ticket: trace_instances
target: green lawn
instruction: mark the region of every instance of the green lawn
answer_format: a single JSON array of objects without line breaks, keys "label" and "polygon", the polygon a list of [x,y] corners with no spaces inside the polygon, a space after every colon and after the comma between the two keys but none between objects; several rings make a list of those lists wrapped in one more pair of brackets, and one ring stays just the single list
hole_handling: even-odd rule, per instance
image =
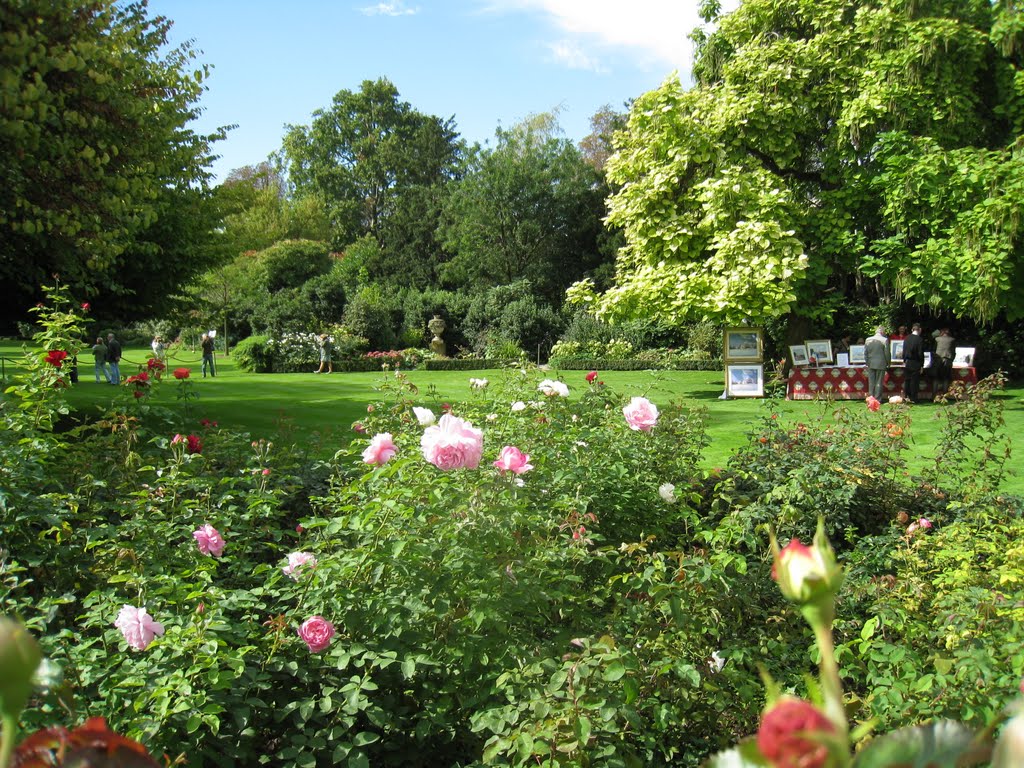
[{"label": "green lawn", "polygon": [[[171,358],[169,367],[190,366],[198,394],[197,413],[226,427],[247,431],[255,437],[273,437],[284,428],[326,455],[353,437],[351,424],[363,417],[367,403],[379,396],[373,389],[383,380],[381,373],[315,374],[249,374],[239,371],[231,358],[218,357],[218,377],[202,379],[198,353],[184,351]],[[762,415],[768,402],[756,399],[718,400],[724,386],[721,372],[608,372],[600,374],[606,384],[625,394],[646,394],[656,403],[678,398],[708,407],[708,431],[712,443],[705,451],[707,467],[724,465]],[[479,376],[497,380],[500,371],[464,372],[410,371],[409,378],[424,394],[425,405],[437,406],[442,400],[455,402],[470,397],[469,377]],[[911,453],[908,459],[912,471],[920,470],[931,460],[939,434],[939,406],[924,404],[913,408]],[[94,384],[91,359],[81,367],[81,383],[70,391],[69,398],[75,408],[88,411],[127,394],[104,384]],[[1018,383],[1000,395],[1005,406],[1006,433],[1013,438],[1015,451],[1020,451],[1024,432],[1024,385]],[[815,419],[831,405],[810,401],[782,401],[775,403],[782,413],[794,419]],[[0,355],[9,359],[4,363],[8,373],[17,368],[20,345],[0,342]],[[135,372],[132,364],[145,360],[148,349],[127,349],[121,375]],[[586,386],[583,371],[567,371],[561,377],[577,392]],[[1019,470],[1005,483],[1005,490],[1024,496],[1024,475]],[[434,386],[438,402],[427,402],[428,387]]]}]

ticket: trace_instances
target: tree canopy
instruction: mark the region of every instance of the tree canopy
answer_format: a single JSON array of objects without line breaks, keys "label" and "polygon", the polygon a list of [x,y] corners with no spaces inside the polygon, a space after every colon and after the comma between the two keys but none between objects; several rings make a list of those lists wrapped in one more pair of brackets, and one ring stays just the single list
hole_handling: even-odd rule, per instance
[{"label": "tree canopy", "polygon": [[621,187],[610,200],[609,222],[623,227],[626,243],[619,254],[615,287],[601,295],[580,283],[570,293],[608,319],[660,313],[668,320],[762,321],[791,312],[824,320],[840,301],[900,298],[987,322],[1003,312],[1011,319],[1024,316],[1024,255],[1021,226],[1024,203],[1024,160],[1019,142],[1024,114],[1024,73],[1021,69],[1024,18],[1010,0],[744,0],[736,11],[720,17],[717,1],[703,4],[708,20],[718,23],[713,33],[696,32],[695,87],[685,91],[676,76],[636,101],[607,168],[610,180]]},{"label": "tree canopy", "polygon": [[567,285],[601,264],[605,258],[599,248],[600,220],[604,207],[599,175],[571,142],[556,135],[558,130],[555,115],[544,113],[507,130],[497,130],[497,146],[477,152],[464,176],[454,187],[446,203],[441,234],[445,247],[453,254],[441,273],[448,283],[483,289],[527,279],[549,302],[559,305]]},{"label": "tree canopy", "polygon": [[214,261],[219,255],[212,237],[218,215],[207,186],[213,136],[199,136],[187,126],[197,114],[206,68],[195,64],[196,52],[187,44],[168,50],[167,35],[171,22],[161,17],[149,19],[145,2],[116,3],[111,0],[14,0],[0,4],[0,282],[4,301],[0,319],[17,319],[38,296],[39,286],[56,273],[80,295],[91,299],[97,314],[148,314],[164,308],[176,287]]},{"label": "tree canopy", "polygon": [[364,81],[358,91],[342,90],[335,96],[330,108],[315,111],[310,126],[289,126],[283,145],[282,158],[297,198],[315,194],[325,205],[333,232],[332,246],[339,251],[367,233],[376,239],[382,251],[374,276],[392,277],[401,281],[428,282],[434,277],[432,265],[441,250],[434,239],[440,208],[438,189],[458,173],[463,149],[452,121],[421,113],[400,98],[397,88],[387,80]]}]

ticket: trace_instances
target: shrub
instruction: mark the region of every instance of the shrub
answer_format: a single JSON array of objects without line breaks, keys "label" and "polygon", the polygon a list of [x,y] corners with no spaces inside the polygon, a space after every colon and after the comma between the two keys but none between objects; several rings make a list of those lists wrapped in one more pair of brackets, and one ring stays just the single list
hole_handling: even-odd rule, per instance
[{"label": "shrub", "polygon": [[381,349],[393,349],[398,341],[398,336],[396,332],[395,309],[385,296],[380,286],[372,285],[363,288],[350,299],[344,314],[344,324],[355,335],[367,339],[370,348]]},{"label": "shrub", "polygon": [[269,337],[260,335],[248,337],[237,342],[233,352],[236,363],[240,369],[252,373],[268,373],[273,372],[274,363],[272,350],[269,345]]}]

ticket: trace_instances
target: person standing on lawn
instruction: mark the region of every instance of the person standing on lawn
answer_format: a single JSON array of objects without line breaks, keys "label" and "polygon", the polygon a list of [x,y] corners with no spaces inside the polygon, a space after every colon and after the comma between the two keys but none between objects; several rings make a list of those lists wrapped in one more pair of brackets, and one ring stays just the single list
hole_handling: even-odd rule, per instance
[{"label": "person standing on lawn", "polygon": [[202,362],[202,367],[203,377],[206,378],[208,368],[211,377],[215,377],[216,373],[214,357],[215,347],[214,339],[207,334],[203,334],[201,338]]},{"label": "person standing on lawn", "polygon": [[903,353],[903,358],[905,369],[904,396],[910,403],[917,403],[921,374],[924,364],[924,348],[922,336],[922,326],[916,322],[912,327],[910,335],[904,340]]},{"label": "person standing on lawn", "polygon": [[122,346],[113,333],[108,333],[107,340],[107,351],[106,360],[109,366],[108,380],[113,385],[120,385],[120,378],[119,363],[122,356]]},{"label": "person standing on lawn", "polygon": [[108,351],[102,337],[97,337],[95,343],[92,347],[92,352],[94,359],[95,379],[96,383],[111,383],[107,369],[107,359]]},{"label": "person standing on lawn", "polygon": [[868,381],[868,394],[881,402],[883,396],[884,378],[890,364],[890,356],[888,339],[886,338],[884,326],[878,326],[875,335],[866,340],[865,347],[865,361],[867,365]]}]

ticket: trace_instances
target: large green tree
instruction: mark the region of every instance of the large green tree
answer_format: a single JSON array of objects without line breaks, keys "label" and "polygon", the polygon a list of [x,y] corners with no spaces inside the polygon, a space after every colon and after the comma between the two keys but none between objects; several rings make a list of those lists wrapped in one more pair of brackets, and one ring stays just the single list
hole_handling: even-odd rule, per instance
[{"label": "large green tree", "polygon": [[316,195],[326,207],[333,230],[333,247],[339,251],[366,234],[374,237],[381,248],[380,258],[369,266],[372,278],[418,284],[432,281],[441,250],[434,237],[440,210],[441,190],[459,171],[463,147],[452,121],[424,114],[400,99],[397,88],[385,79],[363,82],[358,91],[342,90],[334,98],[330,108],[316,111],[310,126],[289,126],[281,153],[296,197]]},{"label": "large green tree", "polygon": [[232,170],[222,184],[215,190],[224,214],[223,231],[225,245],[233,256],[250,251],[260,251],[282,240],[305,240],[328,241],[331,236],[331,228],[323,201],[315,193],[296,198],[288,194],[287,185],[280,171],[273,163],[265,162]]},{"label": "large green tree", "polygon": [[624,228],[627,244],[619,253],[616,287],[600,295],[583,283],[571,295],[611,318],[660,313],[668,320],[762,321],[787,314],[824,321],[840,301],[900,298],[982,320],[1024,316],[1024,248],[1024,158],[1019,143],[1024,115],[1024,73],[1021,68],[1024,17],[1011,0],[744,0],[736,11],[719,17],[719,2],[707,0],[702,10],[718,27],[710,36],[698,32],[693,89],[684,90],[675,76],[635,102],[617,153],[606,166],[611,180],[622,187],[610,201],[609,221]]},{"label": "large green tree", "polygon": [[205,73],[190,45],[167,48],[170,20],[149,17],[145,2],[116,3],[111,0],[6,0],[0,4],[0,292],[0,320],[16,320],[35,299],[40,285],[56,273],[101,314],[147,315],[165,308],[179,284],[217,259],[219,251],[213,235],[218,215],[207,188],[213,136],[199,136],[187,126],[196,115]]},{"label": "large green tree", "polygon": [[446,203],[441,236],[446,247],[453,255],[441,272],[447,283],[481,289],[527,279],[548,302],[560,305],[566,286],[601,265],[606,259],[599,246],[604,205],[599,174],[571,142],[558,136],[557,120],[553,114],[537,115],[510,129],[497,131],[497,146],[479,151],[465,176],[455,186]]}]

